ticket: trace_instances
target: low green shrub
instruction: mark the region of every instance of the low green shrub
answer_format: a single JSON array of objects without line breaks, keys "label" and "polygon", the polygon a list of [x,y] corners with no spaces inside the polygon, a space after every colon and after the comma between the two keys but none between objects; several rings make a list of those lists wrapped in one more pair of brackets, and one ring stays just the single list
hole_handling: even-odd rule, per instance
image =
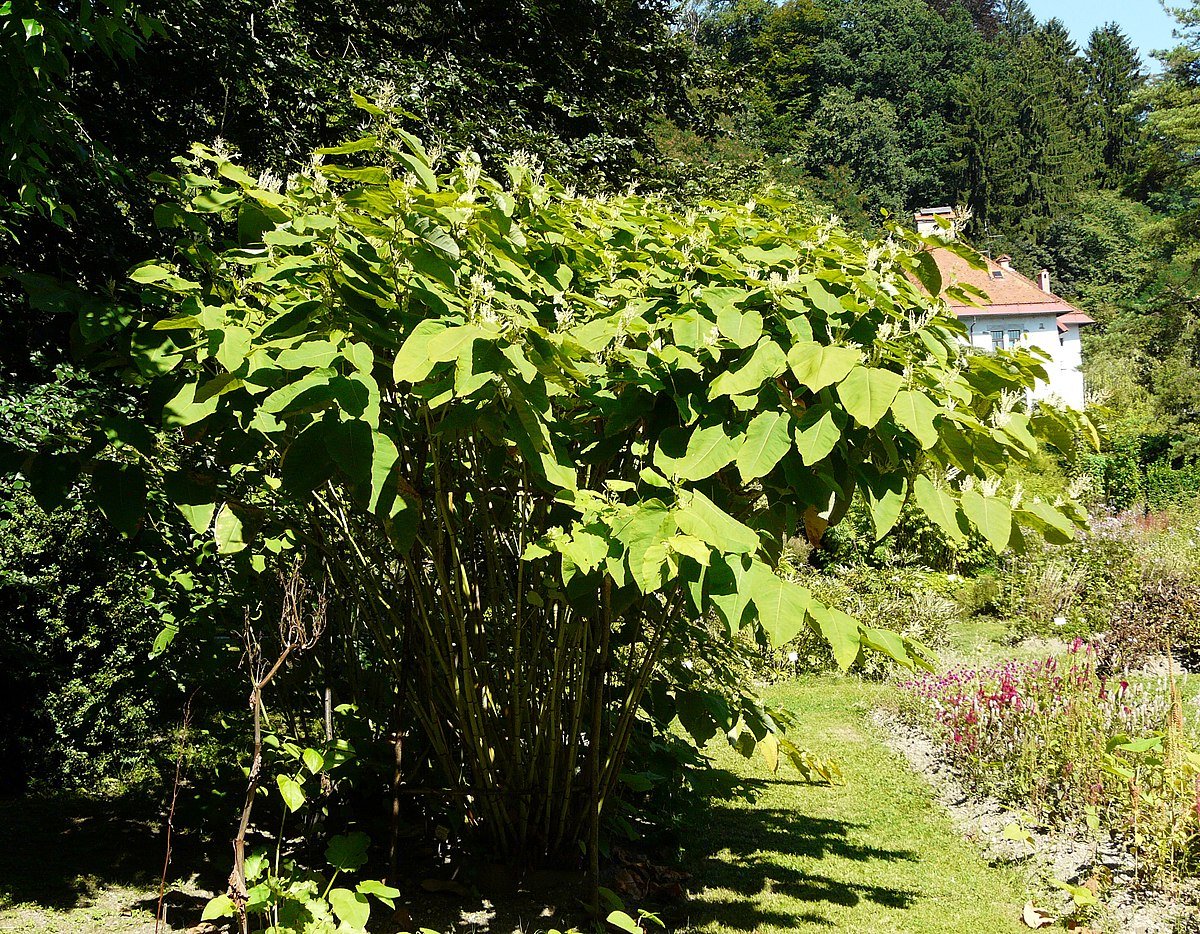
[{"label": "low green shrub", "polygon": [[965,579],[955,596],[964,617],[981,616],[1001,616],[1003,611],[1004,592],[1000,575],[994,570],[988,570],[972,578]]},{"label": "low green shrub", "polygon": [[1136,439],[1132,441],[1121,441],[1110,444],[1110,449],[1102,453],[1084,455],[1085,468],[1092,479],[1096,496],[1100,503],[1113,510],[1119,511],[1128,509],[1140,502],[1143,491],[1143,475],[1139,460],[1139,446]]},{"label": "low green shrub", "polygon": [[1144,545],[1128,535],[1091,534],[1067,545],[1052,548],[1032,547],[1024,554],[1006,554],[994,570],[979,578],[973,588],[964,588],[963,605],[967,615],[993,615],[1009,621],[1016,636],[1043,635],[1091,637],[1108,630],[1118,614],[1118,607],[1136,592],[1140,562],[1145,560]]},{"label": "low green shrub", "polygon": [[1055,825],[1084,825],[1115,835],[1136,854],[1139,874],[1159,880],[1178,877],[1200,868],[1200,734],[1195,723],[1187,721],[1173,680],[1164,684],[1106,679],[1099,671],[1094,647],[1078,639],[1064,656],[1028,663],[1012,661],[990,668],[957,668],[943,674],[922,674],[903,682],[902,713],[940,741],[944,752],[961,777],[975,789],[1031,813],[1036,819]]},{"label": "low green shrub", "polygon": [[[307,870],[289,858],[274,857],[267,850],[258,850],[246,858],[244,869],[248,890],[243,912],[251,918],[261,918],[273,934],[322,934],[335,932],[365,932],[371,914],[372,898],[394,910],[399,891],[376,880],[361,880],[352,889],[335,885],[341,876],[352,876],[366,864],[369,839],[363,832],[331,837],[325,853],[325,866],[320,870]],[[227,893],[211,899],[204,911],[202,921],[234,917],[237,913],[236,905]]]},{"label": "low green shrub", "polygon": [[828,530],[814,559],[818,566],[829,568],[867,566],[879,568],[912,568],[971,574],[995,562],[996,556],[981,535],[972,530],[961,544],[953,540],[935,523],[911,503],[904,506],[897,524],[885,538],[877,541],[868,511],[861,503],[856,502],[842,522]]}]

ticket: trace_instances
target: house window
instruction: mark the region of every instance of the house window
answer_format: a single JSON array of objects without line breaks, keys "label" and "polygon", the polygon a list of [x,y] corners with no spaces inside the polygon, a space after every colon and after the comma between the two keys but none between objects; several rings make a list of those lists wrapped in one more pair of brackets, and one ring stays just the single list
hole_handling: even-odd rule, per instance
[{"label": "house window", "polygon": [[993,330],[991,333],[992,341],[992,345],[994,349],[1002,349],[1004,346],[1004,330]]},{"label": "house window", "polygon": [[1008,331],[1008,338],[1009,346],[1012,347],[1019,345],[1022,337],[1022,332],[1018,329],[1012,329]]}]

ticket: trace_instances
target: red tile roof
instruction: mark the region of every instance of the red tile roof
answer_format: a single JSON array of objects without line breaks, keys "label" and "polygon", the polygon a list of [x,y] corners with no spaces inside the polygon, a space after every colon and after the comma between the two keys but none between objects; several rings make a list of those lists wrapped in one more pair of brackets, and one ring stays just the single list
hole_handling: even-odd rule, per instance
[{"label": "red tile roof", "polygon": [[[990,301],[978,307],[960,299],[948,298],[949,303],[960,316],[1032,314],[1079,315],[1087,317],[1082,311],[1058,296],[1044,291],[1034,282],[1013,269],[1004,267],[985,256],[986,269],[974,269],[966,260],[946,249],[934,249],[932,255],[941,273],[944,287],[956,284],[970,285],[986,293]],[[1067,323],[1093,323],[1089,317],[1088,322],[1072,321]]]}]

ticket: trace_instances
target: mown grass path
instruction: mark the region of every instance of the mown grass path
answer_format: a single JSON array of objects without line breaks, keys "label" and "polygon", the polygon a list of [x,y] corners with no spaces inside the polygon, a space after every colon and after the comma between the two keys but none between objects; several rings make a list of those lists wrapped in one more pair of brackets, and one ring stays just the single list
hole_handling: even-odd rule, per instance
[{"label": "mown grass path", "polygon": [[700,888],[687,904],[688,930],[700,932],[845,931],[926,934],[1000,934],[1025,930],[1018,921],[1027,894],[1018,873],[986,866],[975,848],[958,835],[944,812],[933,802],[928,786],[882,743],[866,716],[889,688],[825,675],[769,688],[767,699],[796,711],[802,722],[792,736],[818,754],[837,758],[846,776],[847,785],[833,788],[803,784],[785,765],[773,776],[759,758],[749,762],[727,748],[713,749],[718,765],[747,779],[764,782],[756,799],[716,801],[699,815],[685,837],[688,866]]}]

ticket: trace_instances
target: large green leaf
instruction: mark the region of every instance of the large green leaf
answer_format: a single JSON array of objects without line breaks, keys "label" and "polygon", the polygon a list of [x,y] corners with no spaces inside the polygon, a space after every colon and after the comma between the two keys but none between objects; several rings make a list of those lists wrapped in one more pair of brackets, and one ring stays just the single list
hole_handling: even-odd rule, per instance
[{"label": "large green leaf", "polygon": [[428,359],[436,363],[455,359],[469,347],[473,342],[485,336],[484,332],[477,326],[468,324],[442,330],[429,337],[426,350]]},{"label": "large green leaf", "polygon": [[727,435],[722,425],[716,425],[706,428],[699,428],[693,432],[683,456],[674,465],[674,474],[682,479],[690,481],[697,481],[707,478],[729,464],[737,456],[739,448],[738,440]]},{"label": "large green leaf", "polygon": [[750,601],[750,589],[742,585],[744,570],[741,557],[728,561],[719,553],[711,557],[709,566],[704,577],[704,589],[715,610],[724,622],[729,632],[734,633],[740,629]]},{"label": "large green leaf", "polygon": [[576,530],[569,539],[559,545],[560,552],[586,574],[600,566],[609,555],[609,543],[604,537],[584,530]]},{"label": "large green leaf", "polygon": [[725,554],[750,553],[756,550],[760,544],[758,535],[754,531],[719,508],[707,497],[698,491],[694,491],[687,495],[685,504],[675,512],[675,520],[680,530],[707,543]]},{"label": "large green leaf", "polygon": [[1048,443],[1058,448],[1059,452],[1069,459],[1073,459],[1080,445],[1077,441],[1077,435],[1066,414],[1041,405],[1031,419],[1031,428]]},{"label": "large green leaf", "polygon": [[906,668],[913,668],[913,663],[902,636],[895,631],[878,628],[863,628],[860,633],[861,642],[866,647],[885,655]]},{"label": "large green leaf", "polygon": [[844,314],[845,310],[837,296],[830,292],[821,281],[814,279],[806,284],[805,288],[809,299],[815,307],[830,317],[835,318]]},{"label": "large green leaf", "polygon": [[840,381],[859,363],[862,357],[861,351],[852,347],[824,345],[810,341],[802,341],[794,344],[788,353],[787,362],[795,376],[801,383],[814,392]]},{"label": "large green leaf", "polygon": [[367,897],[363,894],[343,888],[333,888],[327,896],[334,914],[342,924],[338,929],[353,932],[364,931],[370,916],[370,906]]},{"label": "large green leaf", "polygon": [[889,409],[903,383],[903,377],[898,373],[879,368],[861,366],[853,368],[844,379],[838,383],[836,391],[847,411],[863,426],[873,428]]},{"label": "large green leaf", "polygon": [[261,412],[282,417],[307,411],[313,411],[328,407],[336,399],[335,374],[330,369],[319,369],[310,371],[299,379],[284,385],[266,397],[259,407]]},{"label": "large green leaf", "polygon": [[728,706],[720,703],[714,695],[706,691],[684,690],[677,692],[676,699],[677,714],[681,725],[698,746],[703,746],[721,730],[724,720],[728,718]]},{"label": "large green leaf", "polygon": [[234,325],[227,328],[224,332],[216,354],[218,362],[230,372],[237,370],[243,363],[252,345],[253,339],[251,332],[245,327]]},{"label": "large green leaf", "polygon": [[328,339],[306,341],[293,348],[283,350],[275,360],[276,364],[283,369],[290,370],[309,368],[314,369],[329,367],[339,355],[338,347]]},{"label": "large green leaf", "polygon": [[163,427],[185,427],[197,423],[215,412],[218,405],[218,395],[213,395],[200,401],[196,398],[199,387],[197,383],[187,382],[163,408]]},{"label": "large green leaf", "polygon": [[391,908],[395,908],[394,900],[400,897],[402,893],[397,889],[376,880],[367,879],[356,884],[356,891],[363,895],[372,895]]},{"label": "large green leaf", "polygon": [[216,510],[214,485],[207,484],[184,470],[169,472],[164,479],[164,488],[168,498],[183,515],[197,535],[203,535],[208,531]]},{"label": "large green leaf", "polygon": [[915,436],[923,449],[929,449],[936,444],[939,436],[934,421],[939,412],[937,405],[923,392],[912,390],[900,390],[892,403],[892,412],[898,424]]},{"label": "large green leaf", "polygon": [[898,471],[890,472],[863,471],[861,484],[875,531],[876,539],[881,539],[894,527],[900,516],[907,495],[907,481],[904,475]]},{"label": "large green leaf", "polygon": [[959,524],[958,506],[953,497],[945,488],[934,485],[927,477],[920,475],[915,478],[913,485],[914,496],[918,507],[955,542],[964,542],[966,537]]},{"label": "large green leaf", "polygon": [[791,445],[790,434],[790,417],[784,413],[767,411],[759,414],[749,424],[736,458],[736,463],[743,481],[749,481],[768,474],[788,451]]},{"label": "large green leaf", "polygon": [[805,625],[807,612],[812,601],[810,592],[800,585],[781,579],[765,563],[755,561],[745,575],[744,584],[749,590],[759,621],[775,646],[782,646],[796,636]]},{"label": "large green leaf", "polygon": [[372,435],[372,454],[370,470],[370,492],[367,507],[371,512],[384,516],[394,515],[398,509],[408,508],[398,494],[399,478],[396,471],[399,463],[399,451],[394,441],[386,433],[375,431]]},{"label": "large green leaf", "polygon": [[426,319],[419,322],[403,343],[395,359],[393,367],[393,377],[396,382],[419,382],[427,377],[435,365],[429,353],[429,341],[435,335],[447,329],[441,322]]},{"label": "large green leaf", "polygon": [[781,348],[771,338],[765,337],[759,341],[750,357],[738,369],[722,373],[713,380],[709,394],[710,398],[715,399],[725,395],[738,395],[757,391],[764,381],[775,377],[782,373],[786,365],[786,359]]},{"label": "large green leaf", "polygon": [[961,503],[964,514],[997,553],[1003,552],[1007,548],[1013,532],[1012,513],[1008,502],[996,497],[986,497],[974,490],[965,492],[961,496]]},{"label": "large green leaf", "polygon": [[335,428],[326,422],[317,422],[305,429],[285,448],[280,465],[280,477],[283,490],[294,498],[302,500],[333,477],[335,465],[328,448],[330,432]]},{"label": "large green leaf", "polygon": [[[665,540],[674,534],[678,529],[674,515],[660,500],[649,500],[627,511],[622,521],[618,522],[614,529],[614,535],[626,548],[625,558],[629,571],[643,592],[649,592],[661,585],[660,571],[666,561]],[[660,550],[654,553],[662,557],[654,567],[647,568],[646,556],[652,548]]]},{"label": "large green leaf", "polygon": [[927,251],[923,251],[914,255],[914,270],[919,280],[931,296],[939,296],[942,290],[943,284],[941,271],[932,253]]},{"label": "large green leaf", "polygon": [[306,799],[306,795],[301,784],[289,776],[281,774],[277,776],[277,783],[280,794],[289,812],[294,812],[304,805]]},{"label": "large green leaf", "polygon": [[1041,531],[1048,541],[1055,544],[1067,544],[1075,538],[1077,530],[1072,520],[1049,504],[1039,500],[1023,504],[1017,513],[1019,519]]},{"label": "large green leaf", "polygon": [[456,260],[460,257],[460,248],[457,242],[447,229],[422,216],[416,216],[409,220],[412,229],[416,231],[424,242],[449,258]]},{"label": "large green leaf", "polygon": [[241,517],[228,504],[224,504],[217,514],[214,529],[214,536],[217,552],[221,554],[231,554],[244,550],[248,545],[247,537]]},{"label": "large green leaf", "polygon": [[112,413],[102,418],[100,424],[106,438],[115,444],[128,446],[149,457],[153,457],[157,447],[154,435],[144,423],[129,417],[116,413]]},{"label": "large green leaf", "polygon": [[329,455],[357,491],[359,501],[365,503],[368,510],[382,517],[391,516],[397,509],[402,510],[406,507],[397,490],[398,480],[394,473],[399,455],[395,442],[385,433],[373,430],[369,424],[360,420],[351,420],[329,426],[322,434]]},{"label": "large green leaf", "polygon": [[414,155],[403,153],[393,153],[393,155],[407,166],[427,191],[436,192],[438,188],[437,180],[427,161]]},{"label": "large green leaf", "polygon": [[742,288],[723,286],[711,286],[700,290],[699,300],[719,316],[724,313],[738,310],[736,304],[747,297],[747,291]]},{"label": "large green leaf", "polygon": [[235,909],[231,898],[224,893],[209,900],[206,904],[200,919],[201,923],[234,915]]},{"label": "large green leaf", "polygon": [[[688,350],[695,350],[703,346],[707,335],[713,326],[712,321],[704,316],[696,308],[690,308],[685,311],[671,318],[671,328],[673,340],[678,347]],[[613,330],[609,323],[605,320],[603,331],[606,335],[611,334]]]},{"label": "large green leaf", "polygon": [[362,831],[354,831],[348,834],[335,836],[330,839],[325,851],[326,861],[332,868],[344,872],[355,872],[367,863],[370,837]]},{"label": "large green leaf", "polygon": [[857,620],[836,608],[831,608],[815,600],[810,603],[809,612],[823,637],[830,646],[835,659],[843,671],[848,670],[858,657],[861,649],[860,627]]},{"label": "large green leaf", "polygon": [[761,314],[754,310],[742,311],[735,308],[727,308],[718,313],[717,324],[720,333],[740,348],[746,348],[755,344],[761,336],[763,329],[763,319]]},{"label": "large green leaf", "polygon": [[812,465],[822,460],[830,454],[842,437],[842,431],[838,424],[835,411],[825,404],[817,404],[807,410],[796,428],[794,444],[805,465]]},{"label": "large green leaf", "polygon": [[1010,412],[1001,424],[1003,433],[1016,441],[1030,453],[1037,453],[1039,446],[1030,431],[1031,423],[1029,415],[1018,412]]}]

